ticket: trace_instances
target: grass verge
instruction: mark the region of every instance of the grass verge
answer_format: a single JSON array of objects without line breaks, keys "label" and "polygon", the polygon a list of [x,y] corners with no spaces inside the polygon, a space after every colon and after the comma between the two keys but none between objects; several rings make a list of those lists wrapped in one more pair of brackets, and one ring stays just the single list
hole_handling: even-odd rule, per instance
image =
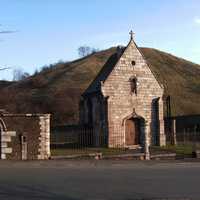
[{"label": "grass verge", "polygon": [[75,155],[80,155],[96,153],[102,153],[102,155],[117,155],[122,154],[129,153],[132,151],[124,148],[87,148],[77,149],[61,148],[52,148],[51,150],[51,154],[52,156],[56,156]]},{"label": "grass verge", "polygon": [[186,144],[184,145],[167,145],[163,147],[161,147],[155,146],[151,147],[151,153],[160,152],[164,152],[162,151],[169,153],[176,153],[177,156],[193,156],[194,152],[194,151],[198,148],[191,144]]}]

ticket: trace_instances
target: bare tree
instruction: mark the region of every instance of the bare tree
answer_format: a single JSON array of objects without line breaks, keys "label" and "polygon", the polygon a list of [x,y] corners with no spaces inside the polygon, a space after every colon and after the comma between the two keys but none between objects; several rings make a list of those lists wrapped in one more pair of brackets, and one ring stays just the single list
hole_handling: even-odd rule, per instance
[{"label": "bare tree", "polygon": [[16,69],[14,69],[13,72],[13,81],[18,81],[23,80],[28,77],[31,76],[26,72],[25,72],[20,68]]},{"label": "bare tree", "polygon": [[96,52],[99,51],[98,49],[91,47],[84,45],[86,46],[80,46],[78,49],[78,53],[80,57],[84,57]]},{"label": "bare tree", "polygon": [[84,57],[90,54],[90,47],[86,46],[80,46],[78,49],[78,53],[80,57]]},{"label": "bare tree", "polygon": [[100,50],[96,48],[92,48],[91,51],[92,54],[98,52]]}]

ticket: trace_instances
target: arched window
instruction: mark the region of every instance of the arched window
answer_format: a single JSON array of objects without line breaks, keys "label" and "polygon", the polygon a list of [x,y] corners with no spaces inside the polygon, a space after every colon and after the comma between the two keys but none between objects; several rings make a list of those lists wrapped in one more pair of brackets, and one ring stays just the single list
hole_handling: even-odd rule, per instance
[{"label": "arched window", "polygon": [[134,78],[130,78],[129,82],[130,80],[131,93],[135,94],[136,96],[137,94],[137,79],[135,76]]}]

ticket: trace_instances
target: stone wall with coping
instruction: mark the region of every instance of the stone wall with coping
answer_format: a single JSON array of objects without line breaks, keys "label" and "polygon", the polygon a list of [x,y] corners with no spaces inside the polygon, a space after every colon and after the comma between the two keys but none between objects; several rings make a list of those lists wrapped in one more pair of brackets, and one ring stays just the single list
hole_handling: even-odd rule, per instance
[{"label": "stone wall with coping", "polygon": [[24,137],[24,141],[27,145],[27,153],[26,157],[30,160],[37,159],[48,159],[50,156],[50,114],[1,114],[0,119],[0,137],[1,143],[0,147],[1,151],[1,159],[7,159],[22,160],[22,143],[21,138]]}]

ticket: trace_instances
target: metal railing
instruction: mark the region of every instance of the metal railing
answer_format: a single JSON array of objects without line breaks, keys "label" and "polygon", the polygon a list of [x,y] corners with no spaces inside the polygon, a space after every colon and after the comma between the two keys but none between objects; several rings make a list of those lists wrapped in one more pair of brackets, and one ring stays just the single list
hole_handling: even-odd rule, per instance
[{"label": "metal railing", "polygon": [[68,126],[58,127],[54,128],[51,132],[51,151],[52,155],[71,155],[90,154],[99,153],[99,152],[107,154],[105,155],[124,154],[128,153],[127,154],[135,152],[135,151],[140,153],[144,150],[140,149],[136,150],[127,148],[124,141],[124,137],[125,136],[120,133],[115,135],[115,137],[112,137],[112,145],[108,147],[108,136],[105,136],[107,135],[102,133],[97,134],[93,128],[88,126],[84,126],[72,125],[73,126]]}]

